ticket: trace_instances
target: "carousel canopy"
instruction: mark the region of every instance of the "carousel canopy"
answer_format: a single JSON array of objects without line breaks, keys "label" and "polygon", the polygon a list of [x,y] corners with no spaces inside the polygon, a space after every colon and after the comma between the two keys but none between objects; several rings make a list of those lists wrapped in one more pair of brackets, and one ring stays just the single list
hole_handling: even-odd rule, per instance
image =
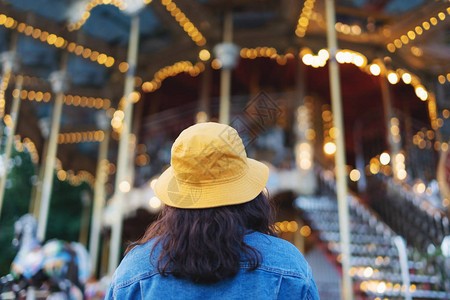
[{"label": "carousel canopy", "polygon": [[[295,85],[297,59],[291,60],[288,53],[300,58],[300,50],[307,46],[313,54],[326,47],[326,29],[324,5],[322,1],[269,0],[251,1],[246,0],[146,1],[140,14],[139,55],[136,76],[136,88],[141,94],[134,122],[139,124],[139,139],[154,135],[155,113],[183,107],[185,115],[191,111],[198,100],[201,83],[201,73],[213,58],[213,47],[222,41],[223,18],[226,11],[231,11],[233,16],[233,42],[242,49],[270,49],[256,58],[241,52],[241,59],[233,73],[232,95],[249,94],[251,72],[258,72],[259,88],[274,91],[286,90]],[[124,76],[128,69],[126,59],[131,20],[127,12],[138,1],[112,0],[16,0],[0,2],[0,45],[2,52],[15,48],[20,59],[18,74],[27,75],[24,88],[28,92],[23,98],[31,99],[22,111],[28,122],[19,122],[18,133],[32,138],[40,150],[43,144],[42,132],[37,125],[50,116],[51,101],[45,101],[45,93],[51,93],[50,74],[60,68],[62,57],[68,53],[67,69],[71,86],[66,94],[61,133],[68,133],[65,140],[70,140],[69,133],[96,132],[99,128],[97,120],[99,114],[105,113],[111,117],[122,96]],[[437,100],[441,108],[447,107],[450,54],[448,39],[449,27],[449,10],[447,1],[403,0],[338,0],[336,6],[339,47],[362,53],[368,60],[381,59],[393,69],[402,68],[418,76],[430,91],[440,84],[447,87]],[[341,70],[343,81],[344,112],[349,121],[345,128],[351,128],[359,115],[381,105],[380,94],[376,81],[353,66],[343,66]],[[74,138],[74,142],[62,143],[58,155],[66,169],[94,171],[97,145],[93,143],[82,143]],[[306,72],[308,89],[329,99],[327,70],[309,68]],[[398,107],[414,96],[414,90],[403,87],[396,87],[394,94],[399,96]],[[425,105],[416,101],[411,110],[417,110],[417,118],[428,124]],[[215,70],[211,86],[211,98],[219,95],[219,71]],[[283,58],[275,63],[270,60],[270,50]],[[174,131],[186,126],[191,120],[176,125]],[[204,48],[203,57],[198,53]],[[348,148],[353,145],[349,139]]]}]

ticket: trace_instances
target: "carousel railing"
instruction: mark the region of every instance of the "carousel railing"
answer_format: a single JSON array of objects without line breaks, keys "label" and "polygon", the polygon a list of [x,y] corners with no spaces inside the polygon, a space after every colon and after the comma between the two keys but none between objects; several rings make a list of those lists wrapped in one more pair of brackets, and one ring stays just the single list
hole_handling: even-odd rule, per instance
[{"label": "carousel railing", "polygon": [[[446,299],[450,298],[448,274],[436,271],[439,266],[437,262],[409,243],[406,249],[403,259],[403,266],[407,260],[408,267],[402,271],[402,264],[400,259],[403,255],[396,242],[403,239],[401,233],[395,231],[383,221],[378,214],[365,204],[355,195],[349,194],[349,200],[351,240],[351,265],[350,274],[353,278],[355,288],[363,299],[373,299],[387,297],[391,299],[404,299],[409,293],[413,299]],[[309,223],[312,230],[320,241],[325,244],[328,252],[334,255],[339,263],[340,255],[338,213],[334,182],[325,172],[319,172],[320,184],[320,195],[309,197],[300,197],[296,199],[296,205],[305,221]],[[409,273],[409,284],[407,277]]]},{"label": "carousel railing", "polygon": [[368,191],[367,196],[372,206],[393,229],[405,236],[409,243],[425,252],[430,248],[440,246],[445,236],[450,235],[450,227],[449,220],[444,212],[432,205],[431,201],[423,195],[419,195],[407,187],[393,180],[392,178],[379,174],[380,175],[368,177]]}]

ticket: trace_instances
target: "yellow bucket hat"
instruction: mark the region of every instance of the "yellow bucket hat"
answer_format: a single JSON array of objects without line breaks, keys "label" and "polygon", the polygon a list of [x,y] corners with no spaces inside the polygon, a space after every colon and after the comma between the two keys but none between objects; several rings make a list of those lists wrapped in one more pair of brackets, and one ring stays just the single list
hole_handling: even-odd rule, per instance
[{"label": "yellow bucket hat", "polygon": [[171,165],[158,179],[155,186],[155,193],[160,200],[167,205],[179,208],[191,209],[206,208],[240,204],[253,200],[264,188],[267,182],[269,174],[269,168],[262,163],[247,157],[243,143],[236,130],[227,125],[216,123],[208,122],[194,125],[182,131],[174,143],[171,150]]}]

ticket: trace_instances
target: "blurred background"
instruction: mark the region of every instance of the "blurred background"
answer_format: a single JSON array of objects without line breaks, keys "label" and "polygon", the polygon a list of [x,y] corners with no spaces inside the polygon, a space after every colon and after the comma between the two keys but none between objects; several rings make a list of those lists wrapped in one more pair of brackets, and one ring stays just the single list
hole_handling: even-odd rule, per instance
[{"label": "blurred background", "polygon": [[[280,0],[1,0],[0,5],[0,60],[2,68],[0,87],[0,272],[3,298],[25,297],[32,289],[48,297],[49,270],[68,262],[62,251],[76,252],[82,289],[87,298],[100,300],[128,242],[138,239],[160,211],[162,204],[152,191],[155,180],[170,163],[171,145],[180,132],[194,123],[209,121],[227,123],[239,130],[249,155],[270,165],[269,194],[278,207],[277,220],[280,236],[294,243],[310,262],[322,299],[450,299],[450,160],[449,149],[450,125],[450,2],[445,0]],[[86,250],[68,250],[70,244],[61,242],[55,251],[49,251],[52,239],[82,244]],[[20,219],[29,212],[38,222]],[[40,269],[48,279],[36,278]],[[48,252],[55,254],[53,260],[46,259]],[[341,152],[343,160],[334,160]],[[64,267],[58,276],[65,277]]]}]

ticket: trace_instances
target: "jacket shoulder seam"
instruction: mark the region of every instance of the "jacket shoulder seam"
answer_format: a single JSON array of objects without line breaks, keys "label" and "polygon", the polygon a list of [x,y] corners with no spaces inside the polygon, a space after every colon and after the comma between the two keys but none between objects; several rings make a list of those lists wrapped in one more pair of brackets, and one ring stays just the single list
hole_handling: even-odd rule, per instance
[{"label": "jacket shoulder seam", "polygon": [[[304,275],[298,272],[271,267],[263,265],[261,265],[255,270],[260,270],[264,271],[281,275],[288,276],[297,277],[302,279],[307,280],[307,277]],[[241,264],[241,268],[247,269],[251,267],[250,266],[249,264]]]},{"label": "jacket shoulder seam", "polygon": [[149,272],[143,273],[130,279],[123,282],[117,284],[115,288],[115,290],[117,290],[123,288],[141,280],[149,278],[159,273],[156,271],[153,271]]}]

